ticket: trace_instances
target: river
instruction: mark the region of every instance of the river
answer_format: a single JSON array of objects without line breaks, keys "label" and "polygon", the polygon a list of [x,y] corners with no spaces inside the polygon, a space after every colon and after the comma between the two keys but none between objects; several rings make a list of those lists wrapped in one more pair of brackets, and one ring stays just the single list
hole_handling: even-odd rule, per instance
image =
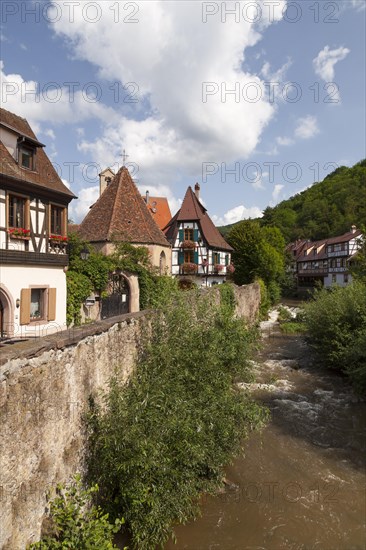
[{"label": "river", "polygon": [[282,334],[276,321],[276,312],[272,312],[270,320],[261,324],[264,346],[255,358],[256,383],[244,385],[243,390],[248,392],[257,400],[270,408],[272,419],[261,433],[254,432],[246,442],[243,456],[238,457],[226,471],[227,483],[224,491],[218,496],[204,498],[201,517],[194,522],[176,528],[177,544],[169,542],[164,550],[362,550],[366,549],[365,452],[366,403],[357,397],[344,379],[336,374],[321,369],[315,364],[302,336]]}]

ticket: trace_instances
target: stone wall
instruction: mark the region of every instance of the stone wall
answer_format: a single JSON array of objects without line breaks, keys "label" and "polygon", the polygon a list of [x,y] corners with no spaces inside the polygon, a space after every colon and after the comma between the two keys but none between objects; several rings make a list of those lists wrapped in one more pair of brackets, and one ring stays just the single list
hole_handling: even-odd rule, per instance
[{"label": "stone wall", "polygon": [[[3,347],[0,356],[0,408],[1,412],[0,435],[0,548],[8,550],[23,550],[28,543],[39,540],[47,498],[47,492],[58,483],[68,481],[74,473],[82,470],[86,436],[83,432],[82,414],[86,409],[89,396],[106,387],[112,374],[125,381],[131,374],[143,335],[148,334],[149,320],[154,313],[145,311],[87,325],[41,338]],[[237,303],[236,314],[253,322],[257,316],[260,300],[259,286],[255,284],[242,287],[234,287]]]},{"label": "stone wall", "polygon": [[261,298],[260,291],[260,287],[259,283],[253,283],[253,284],[241,286],[240,287],[235,285],[234,288],[236,303],[235,315],[240,318],[245,318],[250,323],[254,323],[257,318],[260,306]]},{"label": "stone wall", "polygon": [[126,380],[132,371],[141,336],[147,329],[149,315],[145,312],[125,316],[96,323],[36,340],[1,348],[1,383],[0,406],[1,414],[0,437],[0,548],[11,550],[24,549],[28,543],[39,540],[46,501],[46,492],[58,483],[67,481],[76,472],[82,469],[85,444],[81,416],[87,405],[89,395],[106,386],[111,376],[115,374],[122,380]]}]

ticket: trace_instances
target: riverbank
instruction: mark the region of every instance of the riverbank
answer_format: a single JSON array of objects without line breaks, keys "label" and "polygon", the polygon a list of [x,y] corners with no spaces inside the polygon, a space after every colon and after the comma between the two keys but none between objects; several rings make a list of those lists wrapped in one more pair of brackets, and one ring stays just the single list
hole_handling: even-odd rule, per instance
[{"label": "riverbank", "polygon": [[176,528],[177,544],[168,543],[165,550],[207,550],[215,549],[236,550],[257,549],[280,550],[285,549],[364,550],[366,506],[364,493],[365,475],[365,451],[366,404],[356,396],[347,381],[339,375],[321,369],[314,363],[303,336],[282,334],[276,322],[276,313],[272,312],[269,320],[261,324],[265,345],[255,358],[256,383],[244,385],[243,389],[271,409],[272,420],[261,433],[253,434],[245,444],[245,456],[238,457],[227,470],[227,477],[230,481],[223,494],[205,499],[202,509],[202,517],[195,522]]}]

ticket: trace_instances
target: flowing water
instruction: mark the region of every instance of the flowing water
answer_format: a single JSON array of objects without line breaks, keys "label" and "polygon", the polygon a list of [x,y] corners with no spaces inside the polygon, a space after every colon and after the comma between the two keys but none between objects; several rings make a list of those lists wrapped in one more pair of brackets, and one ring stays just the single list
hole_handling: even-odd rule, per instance
[{"label": "flowing water", "polygon": [[256,383],[243,385],[243,389],[270,408],[272,416],[270,423],[261,433],[253,433],[245,445],[245,456],[239,456],[227,470],[227,482],[222,495],[204,498],[201,518],[187,525],[176,527],[177,544],[167,543],[165,550],[283,550],[362,550],[366,549],[365,452],[366,403],[357,398],[343,378],[313,365],[310,353],[302,337],[282,334],[275,321],[277,312],[272,312],[271,319],[262,324],[264,347],[255,359]]}]

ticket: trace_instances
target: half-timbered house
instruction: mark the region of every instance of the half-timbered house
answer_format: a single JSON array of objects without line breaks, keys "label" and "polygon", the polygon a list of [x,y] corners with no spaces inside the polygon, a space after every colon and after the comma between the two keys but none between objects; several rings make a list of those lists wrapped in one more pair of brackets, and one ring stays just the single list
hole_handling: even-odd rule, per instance
[{"label": "half-timbered house", "polygon": [[291,257],[292,271],[297,280],[297,285],[298,289],[305,289],[320,285],[328,288],[335,284],[341,286],[345,286],[352,281],[352,275],[349,269],[350,264],[354,259],[360,246],[360,239],[363,233],[353,225],[349,231],[342,235],[313,242],[308,240],[297,241],[288,245],[287,250]]},{"label": "half-timbered house", "polygon": [[186,279],[193,282],[199,286],[210,286],[224,282],[233,269],[231,258],[232,248],[225,240],[210,218],[205,208],[199,200],[200,187],[197,183],[194,192],[189,185],[180,209],[170,221],[164,230],[167,238],[172,244],[172,275],[178,277],[182,280]]},{"label": "half-timbered house", "polygon": [[66,328],[66,267],[68,263],[67,244],[67,215],[68,205],[74,197],[73,193],[64,185],[44,151],[44,145],[39,142],[26,120],[1,108],[0,113],[0,329],[2,338],[40,336]]}]

